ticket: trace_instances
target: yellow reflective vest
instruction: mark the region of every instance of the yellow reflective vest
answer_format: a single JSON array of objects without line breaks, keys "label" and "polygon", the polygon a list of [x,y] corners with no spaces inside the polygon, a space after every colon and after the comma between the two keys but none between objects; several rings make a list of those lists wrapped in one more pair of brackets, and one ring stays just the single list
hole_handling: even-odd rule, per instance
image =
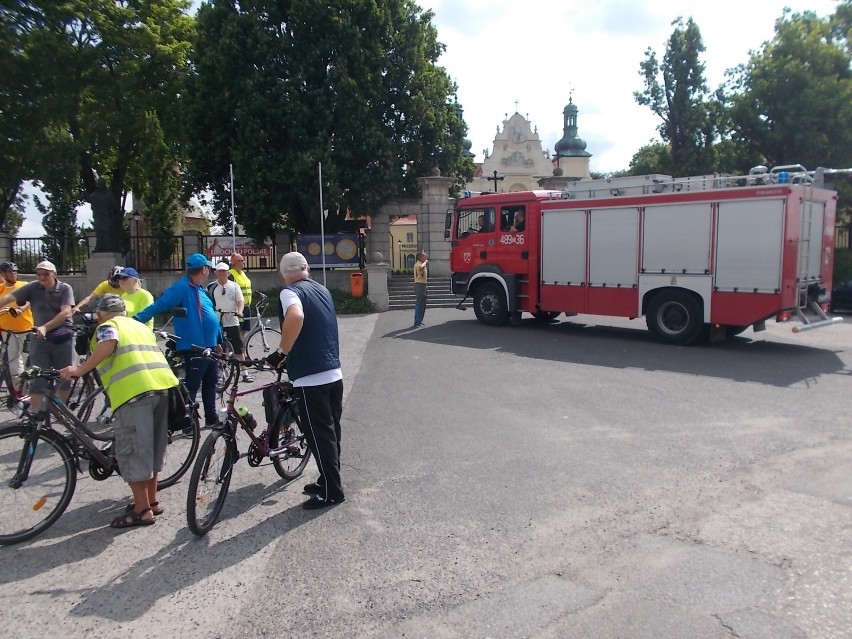
[{"label": "yellow reflective vest", "polygon": [[153,332],[143,324],[133,319],[123,316],[116,316],[100,324],[114,326],[118,332],[119,338],[114,352],[96,366],[113,410],[135,397],[148,391],[164,390],[176,386],[178,382],[156,342]]},{"label": "yellow reflective vest", "polygon": [[251,305],[252,293],[251,282],[245,271],[240,272],[232,268],[229,270],[229,274],[233,277],[234,281],[238,284],[243,294],[245,304],[247,307]]}]

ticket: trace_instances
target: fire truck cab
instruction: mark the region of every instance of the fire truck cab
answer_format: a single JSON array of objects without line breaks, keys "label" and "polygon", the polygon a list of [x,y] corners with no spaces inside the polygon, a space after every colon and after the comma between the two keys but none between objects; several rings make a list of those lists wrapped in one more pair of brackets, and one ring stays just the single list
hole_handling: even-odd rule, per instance
[{"label": "fire truck cab", "polygon": [[563,313],[645,318],[650,331],[664,343],[683,344],[735,335],[752,326],[761,331],[766,320],[787,313],[801,320],[800,331],[841,321],[826,316],[832,279],[836,193],[783,170],[743,179],[712,176],[679,179],[658,175],[575,182],[564,191],[541,191],[486,194],[460,199],[447,218],[447,238],[451,242],[450,263],[454,293],[472,299],[477,319],[490,326],[519,320],[523,311],[546,321]]}]

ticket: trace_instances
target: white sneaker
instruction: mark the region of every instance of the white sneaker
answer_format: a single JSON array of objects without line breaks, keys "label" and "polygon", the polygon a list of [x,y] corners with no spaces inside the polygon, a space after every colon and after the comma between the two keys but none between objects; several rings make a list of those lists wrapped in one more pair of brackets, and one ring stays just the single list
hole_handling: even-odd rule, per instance
[{"label": "white sneaker", "polygon": [[242,377],[242,381],[248,383],[254,382],[254,378],[247,373],[243,373]]}]

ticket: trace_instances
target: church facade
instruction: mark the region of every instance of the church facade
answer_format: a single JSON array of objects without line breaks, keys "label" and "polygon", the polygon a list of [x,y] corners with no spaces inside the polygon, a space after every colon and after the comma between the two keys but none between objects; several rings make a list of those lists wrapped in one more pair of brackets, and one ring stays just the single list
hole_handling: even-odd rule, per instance
[{"label": "church facade", "polygon": [[590,178],[589,165],[591,154],[586,151],[586,143],[578,137],[577,119],[578,109],[570,99],[563,112],[563,138],[556,143],[553,154],[542,147],[542,142],[537,130],[528,119],[517,112],[503,120],[502,128],[498,127],[491,152],[484,150],[484,160],[477,164],[474,179],[466,185],[466,190],[475,193],[488,192],[514,192],[554,187],[552,177],[559,177],[558,182],[576,181]]}]

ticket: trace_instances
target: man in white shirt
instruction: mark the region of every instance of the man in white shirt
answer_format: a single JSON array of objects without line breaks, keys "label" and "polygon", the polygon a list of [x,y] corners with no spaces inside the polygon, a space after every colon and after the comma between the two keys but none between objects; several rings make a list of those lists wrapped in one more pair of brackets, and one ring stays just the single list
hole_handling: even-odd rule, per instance
[{"label": "man in white shirt", "polygon": [[[244,350],[240,332],[240,324],[244,308],[244,298],[240,286],[232,280],[228,279],[230,266],[226,263],[221,261],[215,268],[216,280],[207,286],[207,291],[213,301],[214,307],[219,314],[223,332],[233,347],[234,354],[237,359],[244,359]],[[254,381],[247,371],[243,371],[242,381],[247,382]]]}]

